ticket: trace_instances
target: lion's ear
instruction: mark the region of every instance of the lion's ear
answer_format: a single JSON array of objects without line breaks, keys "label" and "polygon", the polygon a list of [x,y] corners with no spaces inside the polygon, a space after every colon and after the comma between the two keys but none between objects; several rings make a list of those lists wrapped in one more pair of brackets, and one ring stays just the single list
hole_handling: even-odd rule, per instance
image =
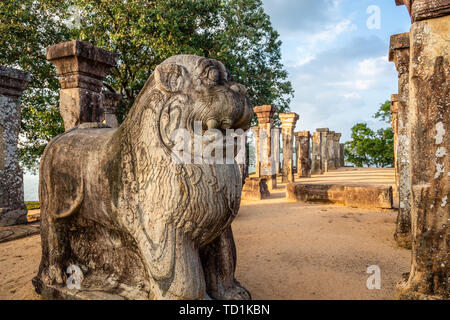
[{"label": "lion's ear", "polygon": [[182,66],[175,64],[163,64],[157,66],[155,70],[155,76],[156,84],[159,89],[164,91],[173,93],[180,92],[184,88],[185,82],[188,76],[187,70]]}]

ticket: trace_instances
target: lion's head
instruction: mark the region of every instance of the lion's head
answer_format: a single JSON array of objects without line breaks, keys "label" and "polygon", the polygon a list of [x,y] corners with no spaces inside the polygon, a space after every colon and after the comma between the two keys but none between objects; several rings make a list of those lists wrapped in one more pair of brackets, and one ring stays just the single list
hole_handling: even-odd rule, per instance
[{"label": "lion's head", "polygon": [[[139,95],[128,118],[132,125],[143,134],[151,146],[160,146],[169,148],[174,144],[169,140],[175,129],[186,129],[193,133],[195,122],[201,122],[202,130],[215,129],[223,131],[227,129],[248,129],[253,116],[253,109],[245,87],[241,84],[234,82],[222,63],[216,60],[192,55],[178,55],[169,58],[157,66]],[[142,132],[142,127],[150,127],[155,129],[148,132]]]}]

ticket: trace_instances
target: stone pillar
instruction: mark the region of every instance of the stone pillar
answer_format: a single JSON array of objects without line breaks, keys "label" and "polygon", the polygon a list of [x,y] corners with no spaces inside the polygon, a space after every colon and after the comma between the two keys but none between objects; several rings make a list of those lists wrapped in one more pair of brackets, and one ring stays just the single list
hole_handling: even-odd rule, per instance
[{"label": "stone pillar", "polygon": [[411,216],[412,240],[412,256],[411,271],[407,280],[397,286],[397,297],[401,299],[450,299],[449,282],[450,277],[449,252],[449,202],[450,184],[449,173],[450,163],[449,159],[450,105],[450,4],[449,0],[428,0],[398,1],[407,4],[413,21],[410,31],[409,99],[408,114],[410,145]]},{"label": "stone pillar", "polygon": [[281,128],[274,127],[272,131],[273,133],[273,151],[275,166],[276,173],[277,175],[280,174],[281,170],[280,157],[280,140]]},{"label": "stone pillar", "polygon": [[313,132],[312,141],[312,145],[311,170],[311,174],[321,174],[323,173],[321,169],[321,143],[320,145],[321,140],[321,136],[320,132]]},{"label": "stone pillar", "polygon": [[334,140],[335,132],[333,131],[329,131],[326,138],[326,149],[325,153],[326,157],[326,167],[325,172],[336,169],[335,164],[334,157],[335,159],[334,148]]},{"label": "stone pillar", "polygon": [[327,141],[329,130],[328,128],[320,128],[315,130],[320,133],[320,169],[321,173],[327,172],[328,171],[327,167],[328,163],[327,156],[328,156],[327,149]]},{"label": "stone pillar", "polygon": [[0,226],[6,226],[27,223],[27,209],[24,203],[23,173],[19,165],[17,146],[21,120],[21,116],[20,97],[30,81],[30,76],[28,73],[15,69],[0,66]]},{"label": "stone pillar", "polygon": [[108,73],[110,68],[115,66],[117,62],[117,56],[113,53],[94,46],[88,43],[75,40],[62,43],[47,48],[47,60],[51,61],[56,67],[61,86],[60,95],[60,112],[64,121],[66,131],[84,122],[102,122],[103,96],[102,92],[103,81]]},{"label": "stone pillar", "polygon": [[260,146],[259,131],[259,127],[255,126],[256,127],[252,127],[251,129],[253,133],[254,140],[255,156],[255,177],[259,178],[260,176]]},{"label": "stone pillar", "polygon": [[340,145],[340,154],[339,152],[340,158],[340,167],[345,167],[345,145],[346,144],[342,143]]},{"label": "stone pillar", "polygon": [[333,137],[333,145],[334,159],[333,157],[335,168],[338,168],[340,165],[340,155],[339,157],[340,151],[340,143],[341,133],[335,133]]},{"label": "stone pillar", "polygon": [[408,118],[409,82],[409,63],[410,59],[409,48],[410,46],[409,33],[404,33],[391,36],[389,55],[389,60],[395,63],[398,73],[398,88],[399,92],[398,97],[393,96],[394,101],[397,97],[398,125],[397,131],[398,135],[398,146],[397,150],[398,162],[398,175],[399,187],[398,191],[399,199],[399,210],[396,229],[394,236],[396,241],[399,246],[407,248],[411,248],[411,225],[410,206],[411,198],[410,169],[410,156],[409,152],[410,144],[410,138],[408,135],[409,122]]},{"label": "stone pillar", "polygon": [[297,122],[299,118],[298,114],[294,113],[280,113],[279,116],[282,123],[283,154],[282,179],[283,183],[291,182],[295,182],[294,173],[293,145],[294,139],[294,130]]},{"label": "stone pillar", "polygon": [[391,106],[390,111],[392,119],[392,129],[394,133],[394,160],[395,180],[395,187],[393,191],[394,197],[398,197],[399,181],[399,176],[398,153],[398,94],[392,94],[391,97]]},{"label": "stone pillar", "polygon": [[257,114],[258,120],[259,133],[260,177],[266,179],[268,187],[271,190],[277,187],[276,175],[276,168],[272,153],[273,152],[272,141],[273,117],[276,111],[275,107],[268,105],[258,106],[254,108],[254,112]]},{"label": "stone pillar", "polygon": [[311,177],[311,170],[310,147],[310,140],[311,136],[309,131],[303,131],[295,133],[296,140],[297,174],[297,178],[306,178]]},{"label": "stone pillar", "polygon": [[116,115],[117,106],[121,99],[121,94],[115,93],[108,91],[104,91],[103,94],[104,98],[103,99],[103,113],[102,122],[108,125],[109,127],[114,128],[118,128],[119,124]]}]

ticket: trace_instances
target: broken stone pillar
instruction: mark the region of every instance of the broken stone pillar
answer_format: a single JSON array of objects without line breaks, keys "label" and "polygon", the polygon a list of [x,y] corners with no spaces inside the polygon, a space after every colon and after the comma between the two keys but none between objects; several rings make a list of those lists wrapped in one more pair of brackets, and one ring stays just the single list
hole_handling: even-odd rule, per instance
[{"label": "broken stone pillar", "polygon": [[111,67],[115,66],[117,62],[117,55],[113,53],[84,42],[74,40],[47,47],[47,60],[51,61],[56,67],[61,87],[60,94],[60,112],[64,121],[66,131],[84,122],[102,122],[103,96],[102,91],[104,78],[106,77]]},{"label": "broken stone pillar", "polygon": [[393,96],[394,104],[394,110],[397,106],[398,116],[398,125],[397,129],[398,143],[397,153],[398,161],[398,175],[399,187],[398,191],[399,199],[399,210],[396,229],[394,236],[396,241],[399,246],[407,248],[411,248],[411,220],[410,211],[411,195],[410,172],[410,156],[409,152],[410,146],[410,138],[408,135],[409,121],[408,117],[409,83],[409,78],[410,44],[409,33],[404,33],[391,36],[389,55],[389,60],[395,63],[398,73],[398,97]]},{"label": "broken stone pillar", "polygon": [[312,146],[311,167],[311,174],[321,174],[323,173],[321,169],[321,158],[320,149],[321,151],[320,143],[321,137],[320,132],[313,132],[312,139]]},{"label": "broken stone pillar", "polygon": [[408,115],[410,147],[412,255],[411,271],[407,279],[397,286],[397,297],[401,299],[450,299],[449,283],[450,271],[449,258],[449,205],[450,163],[448,155],[449,150],[450,112],[450,2],[446,0],[427,0],[401,1],[397,0],[397,4],[405,3],[410,11],[413,23],[410,30],[409,96]]},{"label": "broken stone pillar", "polygon": [[118,128],[119,124],[116,116],[117,106],[121,99],[121,94],[115,93],[108,91],[104,91],[103,94],[104,98],[103,99],[103,111],[104,109],[103,115],[102,122],[112,128]]},{"label": "broken stone pillar", "polygon": [[327,158],[328,154],[327,149],[327,141],[329,130],[328,128],[320,128],[315,130],[320,133],[320,167],[321,173],[327,172],[328,170],[328,162]]},{"label": "broken stone pillar", "polygon": [[280,113],[279,116],[282,123],[283,154],[282,179],[282,183],[290,182],[294,182],[294,165],[293,152],[294,134],[294,130],[297,122],[299,118],[298,114],[294,113]]},{"label": "broken stone pillar", "polygon": [[260,146],[259,131],[259,127],[256,126],[251,128],[253,135],[254,139],[255,155],[255,177],[260,177]]},{"label": "broken stone pillar", "polygon": [[295,133],[296,141],[296,146],[297,168],[297,178],[306,178],[311,177],[311,171],[310,148],[310,140],[311,136],[309,131],[303,131]]},{"label": "broken stone pillar", "polygon": [[24,200],[23,173],[19,165],[17,146],[21,120],[21,116],[20,97],[30,81],[30,75],[23,71],[6,67],[0,66],[0,226],[6,226],[27,223],[27,209]]},{"label": "broken stone pillar", "polygon": [[262,178],[247,178],[244,185],[243,185],[241,197],[242,200],[261,200],[270,198],[270,193],[267,186],[266,181],[266,179]]},{"label": "broken stone pillar", "polygon": [[254,108],[254,112],[256,113],[258,118],[259,136],[259,153],[260,173],[260,177],[266,179],[268,187],[271,190],[277,187],[276,175],[276,167],[275,162],[273,156],[272,137],[273,121],[273,117],[276,111],[275,107],[268,105],[258,106]]},{"label": "broken stone pillar", "polygon": [[394,162],[395,182],[395,188],[393,188],[394,198],[398,197],[399,181],[399,176],[398,153],[398,94],[392,94],[391,97],[391,104],[390,111],[392,119],[392,129],[394,133]]},{"label": "broken stone pillar", "polygon": [[326,162],[325,172],[336,169],[335,164],[334,158],[335,158],[334,140],[335,132],[333,131],[329,131],[326,138],[326,148],[325,152]]},{"label": "broken stone pillar", "polygon": [[340,154],[339,152],[340,160],[340,167],[345,167],[345,145],[346,144],[342,143],[340,145]]},{"label": "broken stone pillar", "polygon": [[281,170],[280,157],[280,140],[281,128],[276,127],[272,129],[273,135],[273,152],[275,165],[276,175],[280,174]]},{"label": "broken stone pillar", "polygon": [[333,145],[334,159],[333,157],[335,168],[338,168],[340,165],[340,155],[339,157],[340,149],[340,143],[341,133],[335,133],[333,137]]},{"label": "broken stone pillar", "polygon": [[312,174],[322,174],[327,171],[327,138],[329,130],[328,128],[319,128],[313,133],[312,144]]}]

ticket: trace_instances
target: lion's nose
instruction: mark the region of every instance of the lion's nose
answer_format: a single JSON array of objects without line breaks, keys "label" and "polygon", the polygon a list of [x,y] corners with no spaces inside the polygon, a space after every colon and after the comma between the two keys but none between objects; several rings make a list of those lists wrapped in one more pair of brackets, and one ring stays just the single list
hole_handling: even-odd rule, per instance
[{"label": "lion's nose", "polygon": [[219,124],[217,120],[213,119],[209,119],[211,120],[208,120],[206,124],[209,131],[210,130],[219,128]]}]

